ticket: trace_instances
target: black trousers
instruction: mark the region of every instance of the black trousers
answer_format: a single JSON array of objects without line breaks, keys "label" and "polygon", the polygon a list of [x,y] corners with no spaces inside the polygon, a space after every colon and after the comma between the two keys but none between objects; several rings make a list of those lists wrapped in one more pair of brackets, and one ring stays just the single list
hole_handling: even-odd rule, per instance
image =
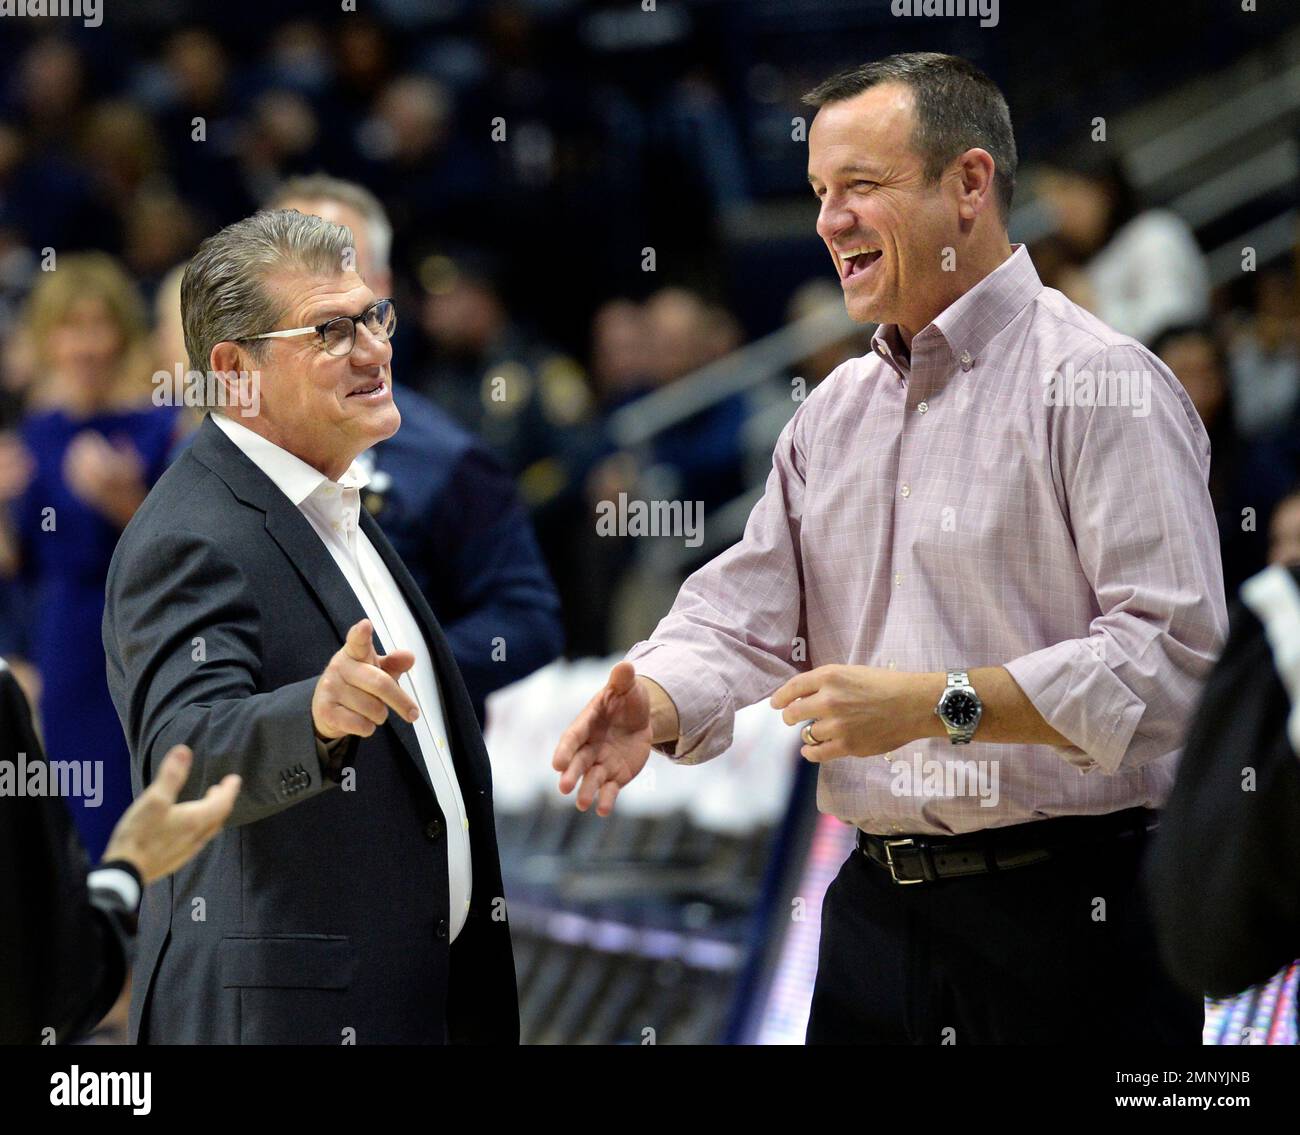
[{"label": "black trousers", "polygon": [[808,1044],[1074,1044],[1091,1042],[1200,1045],[1204,1002],[1174,986],[1161,967],[1140,878],[1145,837],[1131,836],[1061,853],[1047,862],[991,874],[900,886],[856,849],[842,867],[823,900],[819,962],[807,1034]]}]

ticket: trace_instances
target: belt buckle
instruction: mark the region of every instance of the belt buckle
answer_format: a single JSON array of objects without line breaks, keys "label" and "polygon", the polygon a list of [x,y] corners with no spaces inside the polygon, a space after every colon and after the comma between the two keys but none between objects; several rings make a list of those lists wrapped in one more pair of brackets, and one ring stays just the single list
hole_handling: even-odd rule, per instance
[{"label": "belt buckle", "polygon": [[908,838],[882,840],[885,848],[886,861],[892,880],[899,885],[919,884],[925,882],[924,869],[922,877],[915,879],[903,879],[898,876],[892,850],[896,847],[915,847],[914,839]]}]

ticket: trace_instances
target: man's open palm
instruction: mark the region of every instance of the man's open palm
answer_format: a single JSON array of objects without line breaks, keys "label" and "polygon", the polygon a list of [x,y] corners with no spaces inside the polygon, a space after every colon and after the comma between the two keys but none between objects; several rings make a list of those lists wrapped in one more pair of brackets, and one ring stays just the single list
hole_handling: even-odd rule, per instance
[{"label": "man's open palm", "polygon": [[649,756],[652,738],[650,704],[646,691],[637,681],[634,666],[628,662],[620,662],[612,670],[607,684],[591,700],[562,736],[553,756],[553,767],[561,774],[559,788],[566,795],[581,783],[576,802],[578,809],[585,811],[597,800],[597,813],[602,816],[609,815],[619,791],[641,771]]}]

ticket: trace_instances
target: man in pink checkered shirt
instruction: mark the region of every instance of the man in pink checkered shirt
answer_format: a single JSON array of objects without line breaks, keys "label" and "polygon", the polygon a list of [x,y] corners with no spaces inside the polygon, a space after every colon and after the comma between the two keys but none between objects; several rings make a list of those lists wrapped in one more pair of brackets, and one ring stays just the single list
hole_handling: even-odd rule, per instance
[{"label": "man in pink checkered shirt", "polygon": [[1139,882],[1143,846],[1173,780],[1183,729],[1227,629],[1216,525],[1207,488],[1210,443],[1186,392],[1156,356],[1041,283],[1025,247],[1010,245],[1006,225],[1017,163],[1009,113],[998,87],[967,61],[920,52],[891,57],[831,78],[806,97],[819,110],[809,134],[809,181],[821,205],[816,227],[834,262],[851,317],[879,324],[869,355],[842,364],[798,408],[777,442],[769,481],[740,542],[691,576],[649,640],[637,644],[565,734],[553,758],[562,789],[604,816],[654,748],[685,764],[708,760],[728,749],[736,709],[767,698],[801,734],[803,757],[819,764],[818,807],[859,829],[858,846],[827,893],[808,1042],[1043,1043],[1113,1039],[1199,1044],[1201,1002],[1176,990],[1160,969]]}]

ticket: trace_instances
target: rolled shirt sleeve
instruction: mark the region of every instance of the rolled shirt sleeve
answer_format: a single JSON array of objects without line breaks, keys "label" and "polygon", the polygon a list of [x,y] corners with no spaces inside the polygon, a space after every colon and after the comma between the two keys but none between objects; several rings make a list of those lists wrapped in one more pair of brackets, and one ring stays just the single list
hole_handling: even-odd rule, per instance
[{"label": "rolled shirt sleeve", "polygon": [[688,577],[669,612],[658,624],[651,639],[635,644],[625,656],[640,674],[652,679],[668,693],[677,708],[680,730],[677,743],[655,748],[678,763],[697,764],[722,754],[731,744],[736,710],[768,696],[808,664],[795,660],[797,638],[806,637],[799,541],[805,482],[804,412],[824,387],[824,383],[801,405],[779,436],[763,496],[750,513],[742,540]]},{"label": "rolled shirt sleeve", "polygon": [[1007,670],[1047,722],[1076,746],[1060,752],[1071,764],[1112,774],[1178,750],[1201,687],[1226,639],[1227,621],[1216,523],[1208,490],[1209,443],[1189,399],[1163,365],[1136,345],[1109,346],[1087,364],[1095,375],[1123,371],[1137,373],[1147,404],[1061,407],[1056,417],[1060,432],[1051,445],[1081,567],[1091,585],[1099,608],[1086,637],[1059,642],[1006,663]]}]

